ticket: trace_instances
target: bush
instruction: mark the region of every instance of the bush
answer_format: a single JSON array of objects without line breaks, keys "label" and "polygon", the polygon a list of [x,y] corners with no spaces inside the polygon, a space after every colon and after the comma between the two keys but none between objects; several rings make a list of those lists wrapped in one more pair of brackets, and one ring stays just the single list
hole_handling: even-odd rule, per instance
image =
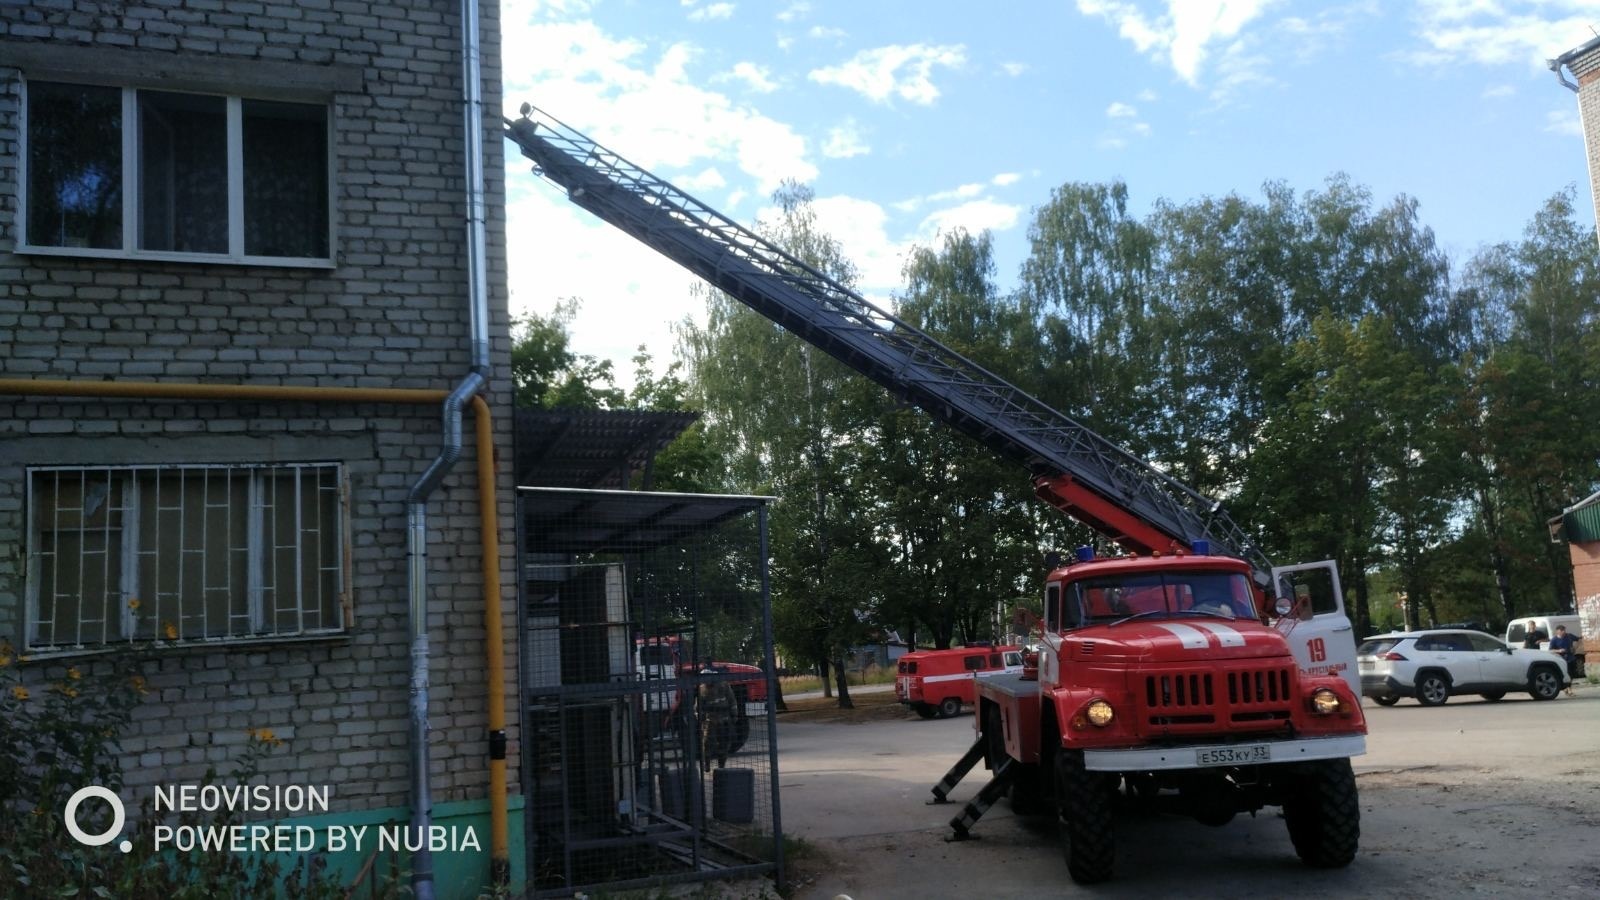
[{"label": "bush", "polygon": [[[69,797],[82,786],[99,785],[119,792],[122,786],[121,735],[146,690],[137,666],[142,653],[137,649],[65,668],[59,678],[37,688],[23,685],[14,649],[0,641],[0,811],[0,897],[111,898],[134,900],[183,900],[218,897],[343,898],[345,891],[316,865],[300,858],[287,873],[278,856],[156,849],[154,827],[160,823],[147,797],[130,834],[132,852],[121,853],[118,840],[95,848],[81,844],[68,833],[63,816]],[[242,785],[257,773],[261,759],[284,743],[267,731],[253,731],[228,780]],[[111,828],[113,812],[107,803],[91,801],[79,805],[75,818],[83,831],[97,835]],[[201,823],[198,812],[181,813],[173,824],[224,827],[237,822],[238,812],[218,810]],[[216,782],[215,768],[208,771],[202,783]]]}]

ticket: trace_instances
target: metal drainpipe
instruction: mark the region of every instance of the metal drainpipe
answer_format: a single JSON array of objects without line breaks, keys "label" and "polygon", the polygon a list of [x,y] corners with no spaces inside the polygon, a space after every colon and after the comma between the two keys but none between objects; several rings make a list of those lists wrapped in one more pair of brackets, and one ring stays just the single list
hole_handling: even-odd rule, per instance
[{"label": "metal drainpipe", "polygon": [[[429,642],[427,616],[427,500],[461,456],[462,407],[485,389],[489,372],[487,262],[483,163],[483,116],[479,10],[476,0],[462,0],[460,9],[463,92],[463,118],[468,279],[471,340],[471,370],[444,401],[442,412],[443,448],[408,494],[408,586],[410,638],[410,668],[409,691],[412,784],[411,788],[412,824],[422,844],[412,858],[412,889],[417,900],[434,900],[432,854],[427,848],[427,834],[431,821],[431,791],[429,775]],[[492,447],[479,447],[478,453],[492,453]]]}]

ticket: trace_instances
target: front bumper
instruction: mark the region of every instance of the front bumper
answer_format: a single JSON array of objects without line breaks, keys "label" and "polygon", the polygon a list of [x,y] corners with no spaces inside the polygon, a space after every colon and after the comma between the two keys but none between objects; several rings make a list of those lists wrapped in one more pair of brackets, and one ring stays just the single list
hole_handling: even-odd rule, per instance
[{"label": "front bumper", "polygon": [[[1101,750],[1084,750],[1085,768],[1092,771],[1141,772],[1208,768],[1197,763],[1197,754],[1201,751],[1252,745],[1248,743],[1220,745],[1201,744],[1172,748]],[[1364,754],[1366,750],[1365,735],[1342,735],[1336,737],[1254,742],[1268,746],[1269,758],[1261,764],[1275,764],[1327,759],[1347,758]]]}]

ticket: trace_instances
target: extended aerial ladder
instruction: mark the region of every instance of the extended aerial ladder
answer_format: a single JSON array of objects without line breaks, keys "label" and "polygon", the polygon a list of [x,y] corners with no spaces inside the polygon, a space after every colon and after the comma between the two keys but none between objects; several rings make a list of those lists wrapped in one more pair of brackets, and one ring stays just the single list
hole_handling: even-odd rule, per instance
[{"label": "extended aerial ladder", "polygon": [[1247,559],[1265,587],[1272,565],[1216,500],[1204,496],[874,304],[779,247],[544,112],[524,104],[521,119],[507,119],[505,133],[535,165],[535,170],[566,190],[571,201],[650,246],[794,334],[988,448],[1029,468],[1037,495],[1135,553],[1170,552],[1207,539],[1212,552]]}]

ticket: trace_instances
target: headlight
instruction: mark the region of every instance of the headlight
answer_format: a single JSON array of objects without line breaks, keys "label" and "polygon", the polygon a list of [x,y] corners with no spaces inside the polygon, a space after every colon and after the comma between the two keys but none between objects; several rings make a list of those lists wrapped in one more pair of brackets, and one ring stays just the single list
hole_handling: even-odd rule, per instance
[{"label": "headlight", "polygon": [[1341,704],[1337,694],[1328,688],[1319,688],[1312,694],[1311,703],[1313,713],[1320,715],[1332,715],[1339,711]]},{"label": "headlight", "polygon": [[1097,727],[1105,727],[1113,721],[1115,714],[1111,705],[1103,699],[1097,699],[1090,703],[1086,711],[1089,722]]}]

